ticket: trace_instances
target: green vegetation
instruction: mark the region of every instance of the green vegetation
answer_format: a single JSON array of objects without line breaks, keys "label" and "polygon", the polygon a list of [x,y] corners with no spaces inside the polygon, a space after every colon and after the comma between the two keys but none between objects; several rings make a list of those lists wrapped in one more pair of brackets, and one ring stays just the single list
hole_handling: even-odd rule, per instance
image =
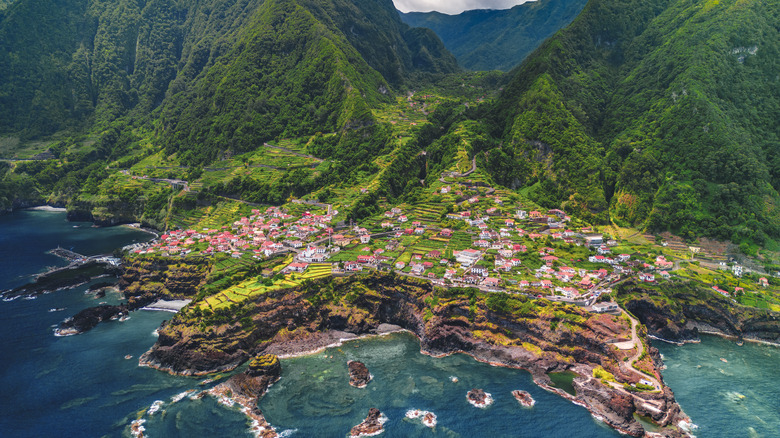
[{"label": "green vegetation", "polygon": [[[100,184],[117,171],[142,163],[145,167],[132,175],[196,180],[202,177],[208,194],[186,202],[212,203],[212,195],[244,198],[258,202],[281,204],[291,195],[302,196],[327,185],[353,178],[356,172],[375,173],[368,165],[377,155],[391,152],[389,129],[377,123],[371,109],[393,102],[399,89],[457,71],[456,61],[430,31],[412,29],[401,22],[390,1],[373,2],[288,0],[223,2],[120,1],[87,6],[81,2],[37,2],[21,0],[0,14],[0,69],[7,73],[0,78],[0,157],[49,159],[38,168],[20,168],[0,174],[0,207],[45,201],[70,204],[68,209],[81,216],[95,215],[110,221],[138,220],[149,209],[149,223],[159,227],[167,218],[158,211],[159,201],[147,210],[144,202],[157,194],[138,189],[132,199],[138,207],[109,218],[118,203],[106,198],[118,181]],[[291,154],[253,154],[267,141],[318,134],[299,151],[337,160],[333,163],[302,159]],[[243,174],[237,169],[208,170],[208,166],[231,162],[237,155],[251,172]]]},{"label": "green vegetation", "polygon": [[616,380],[613,374],[610,373],[600,366],[597,366],[593,371],[593,377],[601,380],[607,382],[615,382]]},{"label": "green vegetation", "polygon": [[[605,220],[604,209],[608,204],[610,217],[618,223],[642,225],[652,230],[670,229],[689,239],[701,235],[767,244],[780,235],[780,222],[774,208],[780,198],[776,161],[778,126],[775,121],[780,98],[774,85],[779,40],[774,24],[778,19],[777,2],[699,1],[695,0],[617,1],[596,0],[589,3],[573,24],[546,42],[519,67],[497,106],[498,135],[515,145],[495,152],[509,169],[521,169],[514,175],[492,165],[496,178],[503,184],[533,185],[527,194],[545,206],[576,204],[591,212],[596,220]],[[530,172],[534,177],[529,181],[521,178]],[[584,172],[566,166],[580,165]]]},{"label": "green vegetation", "polygon": [[561,389],[574,396],[576,396],[576,391],[573,385],[573,380],[578,377],[581,377],[577,373],[570,371],[565,371],[563,372],[553,372],[548,374],[551,380],[551,386]]},{"label": "green vegetation", "polygon": [[[0,208],[46,202],[67,206],[72,217],[95,218],[100,224],[139,221],[160,228],[194,225],[224,203],[283,205],[293,198],[328,200],[350,220],[374,219],[390,206],[409,205],[409,217],[430,226],[451,226],[456,232],[448,251],[464,247],[459,221],[448,221],[447,214],[469,208],[465,200],[483,186],[497,187],[505,198],[528,208],[561,208],[581,222],[673,232],[689,241],[706,235],[740,244],[740,249],[772,266],[780,235],[777,107],[780,100],[776,88],[778,1],[758,2],[679,0],[592,0],[572,24],[545,42],[512,73],[459,73],[453,58],[431,32],[402,24],[391,2],[284,0],[224,2],[123,1],[90,5],[69,1],[40,5],[20,0],[0,13],[0,71],[11,72],[0,79],[0,155],[16,160],[0,164]],[[565,5],[549,0],[503,12],[531,11],[539,19]],[[451,184],[462,190],[460,197],[431,192]],[[39,31],[49,13],[59,17],[55,26]],[[471,29],[501,28],[479,18]],[[644,243],[635,241],[620,250],[635,250]],[[31,45],[30,32],[44,36]],[[577,262],[577,268],[594,268],[585,262]],[[528,257],[528,268],[540,263]]]}]

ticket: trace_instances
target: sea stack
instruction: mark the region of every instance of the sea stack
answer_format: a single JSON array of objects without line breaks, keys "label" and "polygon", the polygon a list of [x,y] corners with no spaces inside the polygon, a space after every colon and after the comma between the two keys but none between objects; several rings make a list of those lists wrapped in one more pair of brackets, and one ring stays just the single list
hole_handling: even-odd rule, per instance
[{"label": "sea stack", "polygon": [[371,379],[371,376],[368,369],[364,363],[356,361],[348,361],[349,374],[350,378],[349,384],[357,388],[365,388]]},{"label": "sea stack", "polygon": [[527,391],[515,390],[511,393],[523,407],[532,407],[535,405],[535,401]]},{"label": "sea stack", "polygon": [[374,436],[384,431],[382,422],[383,423],[381,419],[382,415],[380,411],[375,408],[371,408],[367,417],[362,423],[353,427],[350,432],[350,437]]},{"label": "sea stack", "polygon": [[467,393],[467,399],[469,403],[476,407],[481,408],[488,407],[493,401],[491,394],[486,392],[481,389],[473,389]]}]

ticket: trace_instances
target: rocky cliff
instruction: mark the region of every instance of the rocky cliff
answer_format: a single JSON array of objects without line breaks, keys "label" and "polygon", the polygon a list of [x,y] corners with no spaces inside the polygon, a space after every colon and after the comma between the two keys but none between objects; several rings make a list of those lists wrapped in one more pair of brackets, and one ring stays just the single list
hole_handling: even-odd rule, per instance
[{"label": "rocky cliff", "polygon": [[700,332],[715,333],[742,339],[762,341],[780,344],[780,313],[768,310],[742,306],[734,301],[695,283],[684,282],[663,286],[649,286],[634,282],[629,282],[618,288],[619,298],[625,308],[636,316],[648,329],[649,334],[668,341],[676,342],[697,341]]},{"label": "rocky cliff", "polygon": [[267,423],[257,405],[258,401],[273,383],[279,380],[281,375],[281,364],[277,355],[259,355],[251,360],[246,371],[233,376],[227,381],[209,391],[212,395],[231,399],[241,406],[243,411],[252,421],[252,430],[256,436],[264,438],[274,438],[279,437],[274,428]]},{"label": "rocky cliff", "polygon": [[150,257],[128,257],[123,260],[123,270],[118,285],[130,303],[141,300],[173,299],[192,298],[198,293],[200,287],[204,285],[211,266],[211,261],[205,258],[194,258],[180,259],[160,257],[156,258]]},{"label": "rocky cliff", "polygon": [[[686,418],[679,410],[671,391],[636,395],[625,390],[622,385],[638,381],[641,376],[623,367],[621,352],[611,345],[612,341],[632,339],[630,324],[625,317],[591,314],[574,306],[499,294],[486,295],[473,290],[434,290],[430,283],[391,274],[374,274],[369,276],[328,279],[301,287],[269,293],[224,313],[192,308],[186,309],[160,328],[158,343],[140,359],[142,364],[177,374],[196,375],[233,369],[253,355],[264,353],[289,354],[315,350],[333,342],[335,333],[369,334],[375,332],[382,323],[398,325],[414,333],[420,338],[423,351],[437,356],[464,351],[479,360],[508,366],[528,369],[539,383],[549,388],[548,372],[574,370],[580,376],[574,380],[578,390],[574,400],[586,406],[611,426],[635,436],[644,434],[642,427],[633,417],[634,412],[650,413],[663,427],[664,436],[683,436],[675,424]],[[591,377],[596,366],[611,371],[617,381],[613,384]],[[660,378],[653,361],[648,360],[646,366]]]},{"label": "rocky cliff", "polygon": [[180,299],[193,298],[205,282],[212,263],[206,259],[194,258],[186,259],[158,258],[149,257],[141,258],[128,257],[123,260],[123,264],[117,285],[121,288],[123,294],[127,301],[118,305],[102,305],[88,308],[62,322],[55,333],[62,336],[80,334],[92,329],[101,322],[125,316],[130,312],[141,308],[161,299]]}]

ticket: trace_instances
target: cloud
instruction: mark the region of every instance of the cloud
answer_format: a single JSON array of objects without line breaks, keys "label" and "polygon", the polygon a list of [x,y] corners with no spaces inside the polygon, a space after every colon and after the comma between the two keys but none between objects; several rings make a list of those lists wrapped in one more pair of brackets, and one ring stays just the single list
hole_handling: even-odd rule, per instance
[{"label": "cloud", "polygon": [[508,9],[516,5],[523,3],[529,0],[393,0],[397,9],[403,12],[418,11],[426,12],[431,11],[437,11],[449,14],[457,14],[466,10],[479,9]]}]

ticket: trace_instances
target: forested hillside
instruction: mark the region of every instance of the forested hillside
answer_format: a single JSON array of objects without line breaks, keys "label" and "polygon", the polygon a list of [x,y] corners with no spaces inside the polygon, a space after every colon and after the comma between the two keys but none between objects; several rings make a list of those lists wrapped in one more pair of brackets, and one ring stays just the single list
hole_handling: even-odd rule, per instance
[{"label": "forested hillside", "polygon": [[527,2],[506,10],[473,10],[454,15],[449,15],[436,12],[414,12],[401,14],[403,20],[412,27],[430,28],[440,37],[446,46],[457,58],[461,66],[470,70],[499,70],[508,71],[515,67],[547,38],[573,21],[586,4],[587,0],[539,0]]},{"label": "forested hillside", "polygon": [[[284,0],[241,0],[234,2],[215,0],[158,0],[101,2],[88,0],[38,1],[20,0],[0,14],[0,111],[0,133],[17,133],[29,139],[67,128],[83,129],[93,123],[100,127],[128,114],[132,120],[149,120],[153,110],[163,107],[168,130],[172,113],[178,120],[181,105],[190,105],[202,92],[215,93],[214,82],[223,81],[219,95],[223,99],[237,93],[243,97],[226,108],[213,101],[211,110],[232,121],[223,123],[227,139],[245,147],[245,140],[230,138],[244,121],[240,113],[249,110],[277,110],[283,114],[264,132],[256,132],[262,140],[278,135],[295,122],[296,129],[307,130],[319,119],[326,120],[321,129],[334,128],[352,117],[361,118],[359,106],[376,102],[390,90],[386,84],[397,87],[417,72],[451,73],[457,69],[455,60],[430,31],[412,30],[400,21],[390,0],[363,2],[338,1],[322,2]],[[330,89],[321,96],[328,104],[317,102],[301,84],[320,88],[340,74],[347,79],[343,84],[331,83]],[[279,107],[275,99],[289,106],[305,101],[294,113]],[[338,92],[333,88],[354,89],[356,93]],[[179,144],[178,132],[171,137]],[[211,128],[221,123],[209,121]]]},{"label": "forested hillside", "polygon": [[357,1],[261,0],[132,0],[105,2],[90,0],[18,0],[0,13],[0,146],[5,158],[14,158],[19,148],[47,150],[35,144],[51,144],[50,153],[61,162],[37,162],[22,165],[0,185],[4,208],[32,200],[28,193],[10,189],[27,176],[34,176],[42,198],[66,202],[85,187],[92,192],[112,172],[106,171],[106,162],[119,160],[119,166],[131,165],[153,150],[162,150],[179,165],[204,166],[216,160],[251,151],[274,139],[326,133],[339,133],[320,154],[352,158],[341,165],[348,167],[360,164],[385,146],[387,132],[377,128],[370,109],[395,101],[395,94],[413,84],[458,71],[457,62],[431,30],[413,29],[402,23],[390,0]]},{"label": "forested hillside", "polygon": [[527,193],[549,207],[562,205],[589,212],[602,220],[644,225],[653,230],[669,229],[690,237],[699,234],[763,243],[780,235],[780,217],[777,210],[780,169],[780,124],[780,78],[778,74],[780,2],[750,0],[591,0],[573,24],[546,42],[517,69],[496,110],[496,135],[504,140],[503,147],[490,151],[487,161],[496,178],[506,185],[521,187],[533,184]]},{"label": "forested hillside", "polygon": [[[510,73],[459,73],[456,61],[432,31],[404,25],[390,0],[182,0],[100,1],[88,0],[17,0],[0,13],[0,158],[11,159],[0,167],[0,208],[44,202],[67,205],[81,217],[162,221],[179,205],[193,206],[228,197],[258,203],[282,204],[291,196],[346,197],[356,219],[373,213],[380,200],[414,203],[444,172],[467,173],[475,158],[479,177],[515,190],[542,207],[559,208],[589,222],[636,226],[650,231],[669,230],[688,238],[705,235],[739,242],[748,253],[758,244],[773,247],[780,238],[780,124],[780,34],[780,0],[590,0],[572,24],[552,36]],[[162,178],[190,181],[197,189],[175,198]],[[545,5],[568,6],[551,0],[529,6],[541,20]],[[489,55],[502,49],[481,48]]]}]

